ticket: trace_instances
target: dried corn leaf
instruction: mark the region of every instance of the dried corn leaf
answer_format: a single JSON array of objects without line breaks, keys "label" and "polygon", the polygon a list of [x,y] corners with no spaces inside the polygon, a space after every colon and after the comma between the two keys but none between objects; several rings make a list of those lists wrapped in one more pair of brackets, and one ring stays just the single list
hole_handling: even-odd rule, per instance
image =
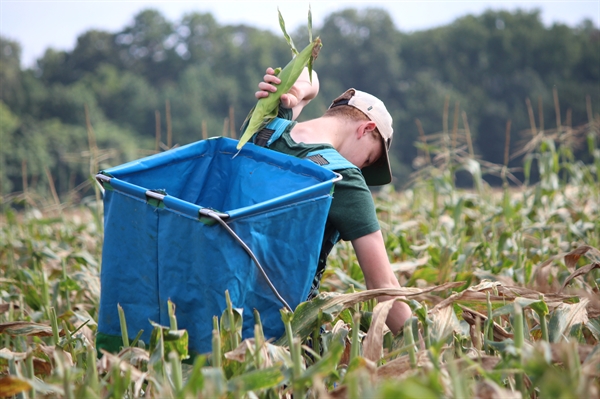
[{"label": "dried corn leaf", "polygon": [[136,367],[141,368],[149,362],[149,353],[145,350],[141,348],[137,347],[128,347],[121,350],[117,356],[123,360],[127,361],[132,365]]},{"label": "dried corn leaf", "polygon": [[432,340],[438,342],[444,339],[455,331],[460,331],[460,323],[454,311],[453,306],[444,306],[446,307],[436,308],[430,311],[429,315],[432,320],[431,332]]},{"label": "dried corn leaf", "polygon": [[384,328],[386,325],[386,320],[389,312],[396,300],[389,300],[377,304],[374,308],[371,325],[365,338],[363,341],[363,357],[376,363],[381,358],[383,347],[383,342]]},{"label": "dried corn leaf", "polygon": [[[576,348],[581,365],[590,361],[596,361],[600,362],[600,350],[597,349],[597,346],[582,344],[573,345],[572,343],[566,342],[562,342],[558,343],[553,343],[549,345],[550,347],[551,359],[553,363],[563,363],[566,356],[570,356],[575,348]],[[593,354],[593,357],[589,356]]]},{"label": "dried corn leaf", "polygon": [[498,356],[480,355],[479,354],[474,357],[461,358],[456,360],[456,364],[461,371],[473,365],[474,364],[478,366],[482,369],[486,371],[492,371],[499,364],[502,359]]},{"label": "dried corn leaf", "polygon": [[[513,286],[506,286],[499,283],[492,284],[482,284],[471,287],[461,292],[453,294],[436,305],[432,310],[447,306],[452,303],[459,302],[470,302],[471,307],[475,302],[485,306],[489,295],[490,302],[504,302],[514,300],[518,298],[523,298],[539,300],[541,292],[523,287]],[[573,295],[557,294],[544,294],[544,300],[550,308],[554,308],[558,306],[566,300],[577,298]]]},{"label": "dried corn leaf", "polygon": [[14,396],[21,393],[29,390],[32,388],[28,381],[24,379],[13,376],[5,376],[0,378],[0,397],[9,397]]},{"label": "dried corn leaf", "polygon": [[1,350],[0,348],[0,359],[12,360],[19,361],[23,360],[27,357],[27,353],[23,352],[13,352],[6,348],[2,348]]},{"label": "dried corn leaf", "polygon": [[401,262],[392,263],[391,266],[393,271],[396,272],[412,274],[418,267],[427,264],[430,258],[427,254],[426,256],[419,258],[419,259]]},{"label": "dried corn leaf", "polygon": [[224,356],[226,359],[233,360],[237,361],[241,363],[245,362],[246,357],[246,353],[254,354],[255,344],[254,339],[247,339],[242,341],[238,347],[230,351],[225,353]]},{"label": "dried corn leaf", "polygon": [[[580,348],[579,350],[579,356],[582,361],[582,374],[590,376],[596,378],[600,378],[600,346],[598,345],[593,346],[585,345],[583,347],[584,354]],[[590,353],[584,353],[588,351]]]},{"label": "dried corn leaf", "polygon": [[[32,322],[18,321],[13,322],[0,323],[0,333],[4,333],[13,336],[38,336],[42,337],[47,336],[53,336],[52,328],[46,325]],[[64,335],[64,331],[60,330],[59,334],[62,336]]]},{"label": "dried corn leaf", "polygon": [[588,322],[588,316],[586,307],[590,300],[583,298],[579,303],[571,304],[561,303],[554,311],[551,316],[549,323],[549,338],[550,342],[557,342],[561,341],[562,337],[570,331],[571,327],[577,324],[584,324]]},{"label": "dried corn leaf", "polygon": [[[39,375],[50,375],[52,371],[52,367],[50,363],[44,360],[37,357],[33,357],[34,374]],[[0,351],[0,359],[10,360],[17,361],[24,361],[27,357],[27,353],[23,352],[13,352],[6,348],[2,348]],[[0,372],[2,372],[2,367],[0,367]],[[2,364],[1,360],[0,364]]]},{"label": "dried corn leaf", "polygon": [[[362,302],[382,296],[412,297],[426,293],[446,290],[464,285],[464,282],[451,282],[439,286],[435,286],[422,289],[415,288],[381,289],[374,289],[361,292],[346,294],[342,294],[334,292],[328,292],[322,293],[312,300],[308,302],[303,302],[295,309],[292,321],[292,329],[295,335],[303,339],[312,333],[316,325],[320,312],[331,320],[335,319],[342,311],[358,303]],[[284,346],[288,345],[287,338],[284,334],[275,344]]]},{"label": "dried corn leaf", "polygon": [[[488,318],[484,315],[472,309],[466,307],[459,304],[462,310],[462,317],[471,327],[479,325],[482,330],[485,322]],[[513,334],[508,333],[506,330],[496,323],[494,321],[493,326],[493,331],[494,341],[502,341],[509,338],[513,338]]]},{"label": "dried corn leaf", "polygon": [[564,289],[573,279],[582,275],[585,275],[590,272],[590,271],[600,267],[600,263],[593,263],[588,265],[587,265],[575,270],[573,273],[566,278],[560,290],[559,289],[559,293],[563,291]]},{"label": "dried corn leaf", "polygon": [[[402,376],[406,373],[413,373],[419,370],[411,368],[410,359],[408,355],[403,355],[379,367],[378,367],[376,375],[378,379],[397,378]],[[420,351],[416,353],[418,367],[419,366],[431,366],[427,351]]]},{"label": "dried corn leaf", "polygon": [[[260,357],[262,360],[262,367],[267,368],[277,364],[285,364],[288,368],[293,366],[291,357],[287,349],[283,347],[274,345],[265,341],[260,349]],[[254,338],[249,338],[242,341],[238,347],[231,351],[225,353],[224,355],[226,359],[233,360],[242,363],[246,362],[246,355],[256,356],[256,342]]]},{"label": "dried corn leaf", "polygon": [[[9,311],[11,303],[1,303],[0,306],[0,313],[4,313]],[[14,310],[19,309],[19,305],[13,303],[12,305]]]},{"label": "dried corn leaf", "polygon": [[61,398],[65,397],[63,387],[47,383],[39,379],[35,378],[36,379],[26,379],[26,380],[36,392],[39,395],[35,397],[42,395],[45,397],[56,397]]},{"label": "dried corn leaf", "polygon": [[146,373],[144,373],[121,358],[111,353],[101,349],[102,357],[98,362],[98,373],[105,373],[109,372],[113,368],[117,368],[123,372],[129,372],[133,381],[136,382],[146,377]]},{"label": "dried corn leaf", "polygon": [[552,279],[552,284],[549,283],[549,277],[555,268],[550,267],[552,262],[546,262],[534,269],[531,280],[533,288],[545,293],[554,292],[558,291],[559,289],[558,283],[557,279]]},{"label": "dried corn leaf", "polygon": [[595,319],[600,317],[600,298],[596,292],[591,294],[586,292],[581,294],[580,293],[580,297],[586,297],[589,301],[587,308],[588,314],[588,318]]},{"label": "dried corn leaf", "polygon": [[[50,358],[54,358],[56,360],[58,355],[60,360],[65,367],[72,367],[74,364],[72,358],[71,352],[66,352],[59,348],[58,351],[55,346],[50,346],[40,345],[39,347],[40,351]],[[57,351],[59,353],[57,356]]]},{"label": "dried corn leaf", "polygon": [[585,256],[593,261],[600,262],[600,251],[588,245],[584,245],[575,249],[564,256],[566,266],[571,270],[575,269],[577,263],[581,257],[585,255]]},{"label": "dried corn leaf", "polygon": [[507,389],[501,387],[491,380],[487,379],[478,382],[475,386],[475,397],[479,399],[522,399],[522,395],[519,391],[515,391]]}]

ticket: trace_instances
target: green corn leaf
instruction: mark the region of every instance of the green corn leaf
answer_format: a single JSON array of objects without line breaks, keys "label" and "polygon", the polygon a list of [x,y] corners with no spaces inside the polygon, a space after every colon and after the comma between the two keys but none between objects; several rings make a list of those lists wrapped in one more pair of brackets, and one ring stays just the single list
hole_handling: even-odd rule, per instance
[{"label": "green corn leaf", "polygon": [[309,42],[312,42],[312,14],[310,5],[309,3],[308,20],[308,28]]},{"label": "green corn leaf", "polygon": [[312,78],[313,64],[314,58],[311,56],[308,61],[307,66],[309,74],[309,76],[311,84],[312,84]]},{"label": "green corn leaf", "polygon": [[330,374],[334,371],[342,356],[344,351],[344,341],[341,334],[338,333],[332,340],[332,344],[327,352],[323,356],[323,357],[303,372],[299,379],[296,382],[300,384],[307,384],[314,380],[315,377],[319,375],[326,375]]},{"label": "green corn leaf", "polygon": [[320,38],[317,38],[308,45],[282,69],[278,76],[281,80],[276,93],[272,93],[267,97],[259,99],[256,105],[250,113],[249,117],[249,121],[245,130],[241,137],[237,146],[238,151],[257,132],[265,126],[276,116],[281,95],[287,93],[296,81],[311,58],[315,59],[322,45]]},{"label": "green corn leaf", "polygon": [[247,392],[252,391],[263,390],[269,388],[274,388],[281,384],[285,379],[280,366],[275,366],[264,369],[253,370],[232,378],[227,383],[228,391],[240,397],[244,396]]},{"label": "green corn leaf", "polygon": [[278,14],[280,27],[283,33],[286,40],[292,51],[293,55],[297,55],[298,51],[295,46],[292,39],[287,32],[285,26],[285,22],[279,9],[278,7]]},{"label": "green corn leaf", "polygon": [[159,353],[163,357],[173,351],[175,351],[181,360],[189,358],[188,350],[189,338],[187,330],[173,330],[151,321],[149,322],[154,328],[151,335],[150,346],[150,354]]}]

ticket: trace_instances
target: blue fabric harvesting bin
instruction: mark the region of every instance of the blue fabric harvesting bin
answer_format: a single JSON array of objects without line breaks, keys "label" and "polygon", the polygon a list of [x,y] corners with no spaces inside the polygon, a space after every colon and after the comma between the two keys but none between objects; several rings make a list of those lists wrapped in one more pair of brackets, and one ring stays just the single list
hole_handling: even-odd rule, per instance
[{"label": "blue fabric harvesting bin", "polygon": [[130,339],[144,329],[141,339],[148,343],[152,329],[150,321],[169,326],[167,303],[169,299],[175,304],[178,328],[188,330],[190,352],[203,353],[210,351],[214,315],[220,316],[226,307],[225,293],[228,289],[234,307],[243,309],[243,339],[254,335],[253,309],[259,310],[266,338],[278,338],[285,332],[279,310],[284,306],[273,291],[249,254],[222,224],[229,226],[252,251],[275,288],[292,309],[306,299],[314,276],[336,174],[311,162],[248,144],[238,154],[236,139],[216,138],[198,142],[105,170],[98,177],[104,187],[104,240],[101,275],[101,292],[98,329],[98,347],[108,349],[119,349],[110,343],[119,343],[121,334],[117,305],[124,309]]}]

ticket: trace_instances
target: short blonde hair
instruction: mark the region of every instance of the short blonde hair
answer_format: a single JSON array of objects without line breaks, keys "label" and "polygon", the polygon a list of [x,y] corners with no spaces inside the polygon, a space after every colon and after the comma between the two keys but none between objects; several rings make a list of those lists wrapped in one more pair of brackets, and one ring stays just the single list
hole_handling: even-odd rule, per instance
[{"label": "short blonde hair", "polygon": [[[335,99],[331,107],[325,112],[324,117],[338,117],[351,120],[352,121],[370,121],[367,115],[357,108],[349,105],[343,104],[337,105],[334,103],[344,100],[348,101],[354,94],[348,91],[342,95]],[[380,133],[376,126],[374,132],[381,136]]]}]

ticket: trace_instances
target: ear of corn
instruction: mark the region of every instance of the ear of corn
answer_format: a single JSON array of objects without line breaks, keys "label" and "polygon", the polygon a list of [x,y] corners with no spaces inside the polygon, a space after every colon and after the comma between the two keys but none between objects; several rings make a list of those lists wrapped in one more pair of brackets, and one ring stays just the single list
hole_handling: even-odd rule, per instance
[{"label": "ear of corn", "polygon": [[[285,24],[280,12],[279,14],[280,25],[286,39],[292,50],[294,57],[277,75],[281,80],[276,93],[272,93],[267,97],[259,99],[256,105],[250,112],[246,119],[247,123],[243,123],[246,127],[240,138],[237,148],[238,150],[249,141],[252,136],[266,126],[272,119],[276,117],[281,96],[289,91],[301,74],[304,68],[308,65],[309,69],[309,74],[312,83],[312,65],[318,54],[322,45],[321,41],[318,37],[309,43],[299,54],[285,29]],[[309,11],[309,36],[312,36],[312,19]]]}]

